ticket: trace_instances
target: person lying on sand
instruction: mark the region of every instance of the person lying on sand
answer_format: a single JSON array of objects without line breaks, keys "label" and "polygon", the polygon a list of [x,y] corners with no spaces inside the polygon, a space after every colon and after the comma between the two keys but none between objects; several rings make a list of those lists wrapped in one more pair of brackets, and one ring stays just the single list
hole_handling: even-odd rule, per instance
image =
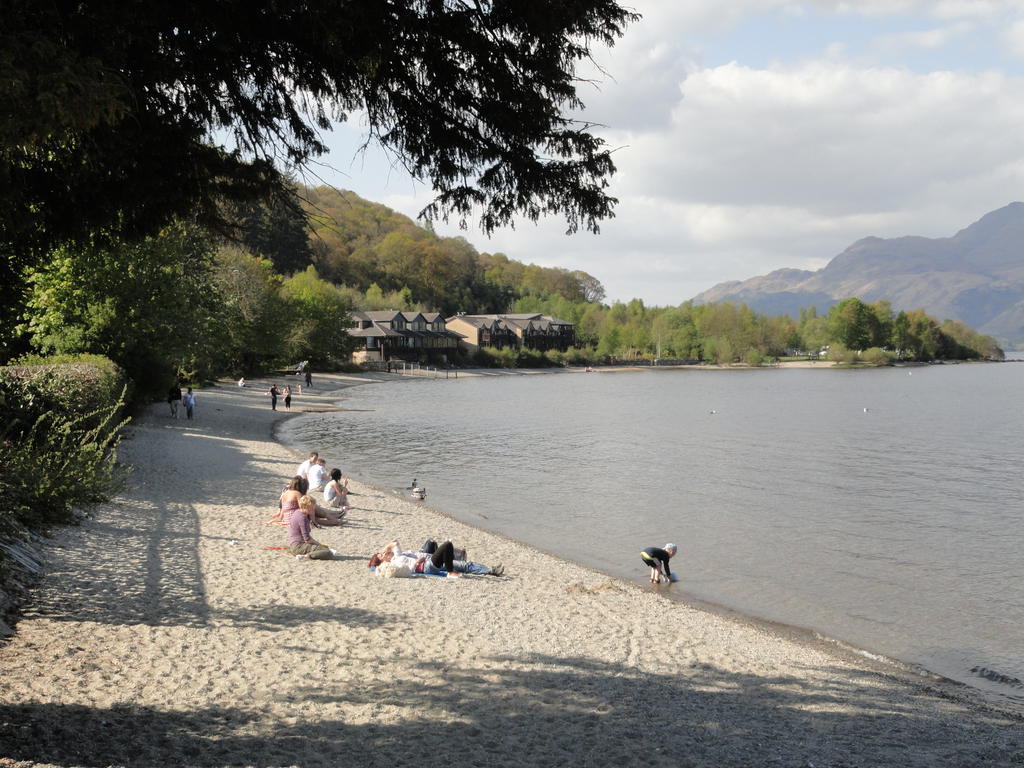
[{"label": "person lying on sand", "polygon": [[670,543],[661,548],[651,547],[644,549],[641,553],[642,560],[651,570],[650,579],[651,583],[661,583],[663,576],[666,583],[675,580],[669,566],[669,561],[677,552],[677,546]]},{"label": "person lying on sand", "polygon": [[505,572],[502,564],[492,567],[470,561],[454,560],[454,547],[451,541],[445,541],[431,554],[420,552],[416,553],[402,550],[398,540],[393,540],[371,557],[367,567],[374,568],[384,562],[407,566],[414,573],[421,573],[429,575],[446,575],[450,577],[458,577],[464,574],[501,576]]},{"label": "person lying on sand", "polygon": [[291,515],[289,525],[288,552],[293,555],[306,557],[316,560],[325,560],[332,559],[333,555],[329,548],[313,539],[310,534],[311,521],[315,513],[317,505],[315,499],[307,495],[302,495],[298,501],[299,512]]}]

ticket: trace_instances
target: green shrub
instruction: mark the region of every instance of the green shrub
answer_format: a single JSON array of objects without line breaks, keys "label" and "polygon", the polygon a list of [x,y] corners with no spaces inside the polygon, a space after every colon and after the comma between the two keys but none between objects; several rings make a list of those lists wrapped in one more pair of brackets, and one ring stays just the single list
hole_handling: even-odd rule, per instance
[{"label": "green shrub", "polygon": [[477,365],[484,367],[514,369],[519,368],[533,368],[548,367],[555,363],[545,352],[522,348],[506,347],[501,349],[491,348],[482,348],[475,354],[473,359]]},{"label": "green shrub", "polygon": [[593,364],[596,360],[596,353],[592,347],[579,348],[575,347],[570,347],[564,354],[563,358],[566,364],[579,366]]},{"label": "green shrub", "polygon": [[71,355],[47,357],[27,356],[18,360],[15,365],[0,368],[0,434],[8,435],[12,421],[22,429],[30,427],[40,415],[53,411],[78,416],[101,412],[111,404],[127,398],[131,391],[123,371],[109,359],[94,355]]},{"label": "green shrub", "polygon": [[856,351],[851,350],[839,343],[834,343],[830,345],[828,353],[828,359],[836,363],[851,364],[857,361],[857,355]]},{"label": "green shrub", "polygon": [[878,347],[872,347],[860,353],[860,358],[863,362],[879,366],[888,365],[892,363],[893,355]]},{"label": "green shrub", "polygon": [[764,365],[768,359],[757,350],[752,348],[747,351],[744,357],[744,362],[748,365],[757,367]]},{"label": "green shrub", "polygon": [[549,364],[560,367],[566,365],[566,357],[565,352],[555,349],[545,351],[544,355]]},{"label": "green shrub", "polygon": [[32,426],[15,439],[5,439],[0,445],[0,494],[6,503],[0,511],[0,533],[10,535],[25,530],[75,521],[75,510],[86,510],[110,497],[121,488],[121,477],[116,464],[117,433],[126,422],[116,418],[124,402],[119,401],[102,411],[76,416],[54,411],[40,416]]},{"label": "green shrub", "polygon": [[[83,360],[76,357],[73,362],[27,359],[21,365],[0,369],[0,497],[5,501],[0,511],[0,535],[17,535],[25,530],[74,521],[75,510],[84,510],[108,498],[120,488],[120,475],[116,467],[117,435],[126,422],[122,417],[127,389],[118,368],[103,358]],[[111,391],[120,381],[120,392]]]},{"label": "green shrub", "polygon": [[482,367],[497,368],[514,368],[515,350],[511,348],[499,348],[481,347],[474,356],[476,363]]}]

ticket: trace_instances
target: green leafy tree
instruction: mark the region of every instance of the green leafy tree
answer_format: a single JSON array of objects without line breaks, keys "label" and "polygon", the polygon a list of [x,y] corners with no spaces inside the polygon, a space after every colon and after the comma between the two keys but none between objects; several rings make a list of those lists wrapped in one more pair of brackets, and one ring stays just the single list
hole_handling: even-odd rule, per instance
[{"label": "green leafy tree", "polygon": [[828,316],[828,329],[830,340],[837,342],[850,349],[859,350],[868,348],[878,335],[878,318],[871,308],[859,299],[852,297],[843,300],[832,307]]},{"label": "green leafy tree", "polygon": [[981,358],[993,360],[1003,360],[1005,356],[1004,352],[993,337],[981,334],[961,322],[947,319],[941,326],[941,333],[950,340],[950,344],[958,348],[959,356],[966,358]]},{"label": "green leafy tree", "polygon": [[576,282],[580,301],[591,303],[598,303],[604,300],[606,295],[605,288],[597,278],[581,270],[574,270],[569,274]]},{"label": "green leafy tree", "polygon": [[158,391],[179,371],[210,373],[216,366],[209,353],[209,338],[215,337],[220,303],[211,288],[212,248],[206,237],[191,226],[176,224],[137,244],[107,240],[103,246],[57,249],[46,266],[31,270],[24,328],[34,349],[47,354],[93,353],[103,355],[118,363],[143,391]]},{"label": "green leafy tree", "polygon": [[876,321],[872,324],[872,337],[870,341],[871,346],[882,347],[888,346],[892,338],[894,319],[894,314],[889,300],[880,300],[869,305]]},{"label": "green leafy tree", "polygon": [[287,305],[287,315],[290,324],[287,340],[288,349],[294,358],[320,363],[348,359],[355,346],[354,340],[345,330],[352,325],[349,313],[351,308],[344,294],[335,286],[321,279],[312,265],[283,282],[282,294]]},{"label": "green leafy tree", "polygon": [[[0,41],[0,102],[19,105],[0,116],[0,284],[10,290],[23,268],[65,242],[84,243],[97,232],[117,230],[126,241],[155,233],[175,216],[195,215],[203,224],[224,224],[222,200],[256,200],[287,187],[286,169],[304,165],[327,150],[320,133],[358,110],[365,114],[370,138],[388,147],[415,178],[426,180],[438,195],[422,212],[427,218],[476,216],[485,232],[506,224],[518,213],[532,219],[551,214],[565,216],[569,229],[594,229],[611,214],[615,201],[605,190],[614,166],[605,143],[571,115],[581,108],[576,67],[594,44],[613,44],[636,15],[611,0],[551,4],[353,0],[344,4],[309,3],[298,6],[266,0],[211,0],[199,3],[147,3],[131,7],[92,0],[71,3],[10,0],[4,4]],[[0,297],[3,308],[18,296],[17,286]],[[229,148],[212,145],[227,134]]]},{"label": "green leafy tree", "polygon": [[897,358],[901,359],[908,354],[910,343],[910,337],[909,320],[906,312],[900,311],[894,318],[891,326],[889,346],[893,348]]},{"label": "green leafy tree", "polygon": [[649,326],[637,318],[631,318],[627,324],[621,327],[619,335],[619,343],[626,357],[635,359],[651,352],[651,338]]},{"label": "green leafy tree", "polygon": [[270,261],[252,255],[240,249],[231,247],[218,250],[213,283],[221,301],[222,323],[215,337],[221,349],[222,369],[235,373],[254,374],[285,358],[286,342],[291,330],[288,305],[281,294],[282,278],[274,272]]},{"label": "green leafy tree", "polygon": [[687,305],[680,307],[669,307],[657,313],[652,323],[652,334],[656,347],[656,351],[660,356],[684,359],[698,359],[702,352],[696,328],[693,322],[692,308]]},{"label": "green leafy tree", "polygon": [[910,352],[909,358],[920,361],[929,361],[934,359],[938,356],[943,344],[940,330],[936,321],[921,310],[914,310],[906,313],[907,323],[907,347]]}]

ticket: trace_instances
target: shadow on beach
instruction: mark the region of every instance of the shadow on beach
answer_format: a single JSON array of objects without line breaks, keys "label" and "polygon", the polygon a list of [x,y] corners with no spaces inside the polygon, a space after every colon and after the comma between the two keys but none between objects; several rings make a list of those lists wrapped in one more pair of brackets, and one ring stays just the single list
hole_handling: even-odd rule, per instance
[{"label": "shadow on beach", "polygon": [[[49,578],[61,578],[62,590],[36,589],[24,616],[112,624],[205,626],[210,618],[199,553],[201,540],[221,539],[227,547],[242,539],[258,520],[270,518],[276,510],[276,497],[288,479],[250,455],[238,444],[245,441],[270,439],[273,422],[261,391],[253,389],[230,394],[244,402],[232,404],[233,419],[205,411],[220,411],[208,392],[200,392],[195,422],[168,419],[162,404],[152,406],[131,424],[120,451],[122,460],[135,468],[127,474],[125,491],[105,506],[100,517],[83,520],[81,532],[73,528],[59,531],[52,545],[61,550],[59,558],[50,557]],[[247,515],[238,520],[239,540],[203,534],[196,505],[231,507],[243,505]],[[146,431],[174,430],[180,455],[159,455],[167,441],[146,440]],[[206,464],[232,467],[230,475],[205,482],[197,480],[193,467]],[[63,547],[62,542],[69,537],[74,543]]]},{"label": "shadow on beach", "polygon": [[[561,765],[768,766],[906,766],[1019,765],[1024,758],[1024,743],[1005,721],[976,719],[962,730],[892,707],[891,699],[875,699],[871,683],[806,688],[799,679],[725,673],[708,665],[679,676],[639,674],[629,668],[584,659],[535,657],[517,672],[492,665],[501,659],[485,659],[475,666],[446,670],[440,685],[417,684],[417,661],[405,658],[392,666],[409,673],[409,679],[386,677],[361,681],[341,690],[327,690],[312,679],[307,686],[290,688],[295,716],[267,723],[258,709],[236,708],[174,712],[134,706],[103,708],[34,703],[0,706],[0,740],[7,758],[64,766],[274,766],[392,766],[399,763],[433,766]],[[372,707],[381,712],[381,722],[353,724],[310,717],[320,703],[335,701],[357,708]]]}]

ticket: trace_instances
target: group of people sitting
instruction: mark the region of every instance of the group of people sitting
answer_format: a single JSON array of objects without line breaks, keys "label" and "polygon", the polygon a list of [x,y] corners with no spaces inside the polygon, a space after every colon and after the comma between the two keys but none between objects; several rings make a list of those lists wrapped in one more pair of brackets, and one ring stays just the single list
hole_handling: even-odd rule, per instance
[{"label": "group of people sitting", "polygon": [[[329,559],[333,556],[330,548],[312,539],[310,531],[311,527],[340,526],[345,523],[347,514],[351,507],[348,502],[348,480],[342,476],[341,469],[334,468],[328,476],[325,461],[313,451],[307,460],[300,464],[292,478],[279,497],[279,510],[266,524],[287,526],[289,530],[289,541],[287,550],[290,554],[317,559]],[[323,489],[326,506],[321,506],[309,492]]]},{"label": "group of people sitting", "polygon": [[325,503],[332,508],[338,508],[345,512],[351,508],[348,502],[348,479],[344,478],[340,469],[334,468],[328,473],[326,469],[326,461],[313,451],[306,460],[299,465],[296,471],[296,476],[305,479],[308,489],[314,491],[323,491]]},{"label": "group of people sitting", "polygon": [[[314,451],[297,469],[287,488],[280,495],[278,512],[268,523],[288,526],[288,545],[285,549],[290,554],[316,560],[333,559],[334,551],[312,538],[311,529],[315,527],[344,525],[350,507],[348,500],[348,480],[337,467],[327,473],[325,460]],[[425,542],[420,552],[404,552],[395,539],[371,558],[369,565],[372,569],[384,562],[407,568],[409,574],[420,574],[459,577],[465,574],[501,576],[505,571],[502,565],[491,567],[467,560],[465,550],[455,548],[450,540],[439,545],[431,540]],[[323,490],[325,508],[309,492]]]}]

